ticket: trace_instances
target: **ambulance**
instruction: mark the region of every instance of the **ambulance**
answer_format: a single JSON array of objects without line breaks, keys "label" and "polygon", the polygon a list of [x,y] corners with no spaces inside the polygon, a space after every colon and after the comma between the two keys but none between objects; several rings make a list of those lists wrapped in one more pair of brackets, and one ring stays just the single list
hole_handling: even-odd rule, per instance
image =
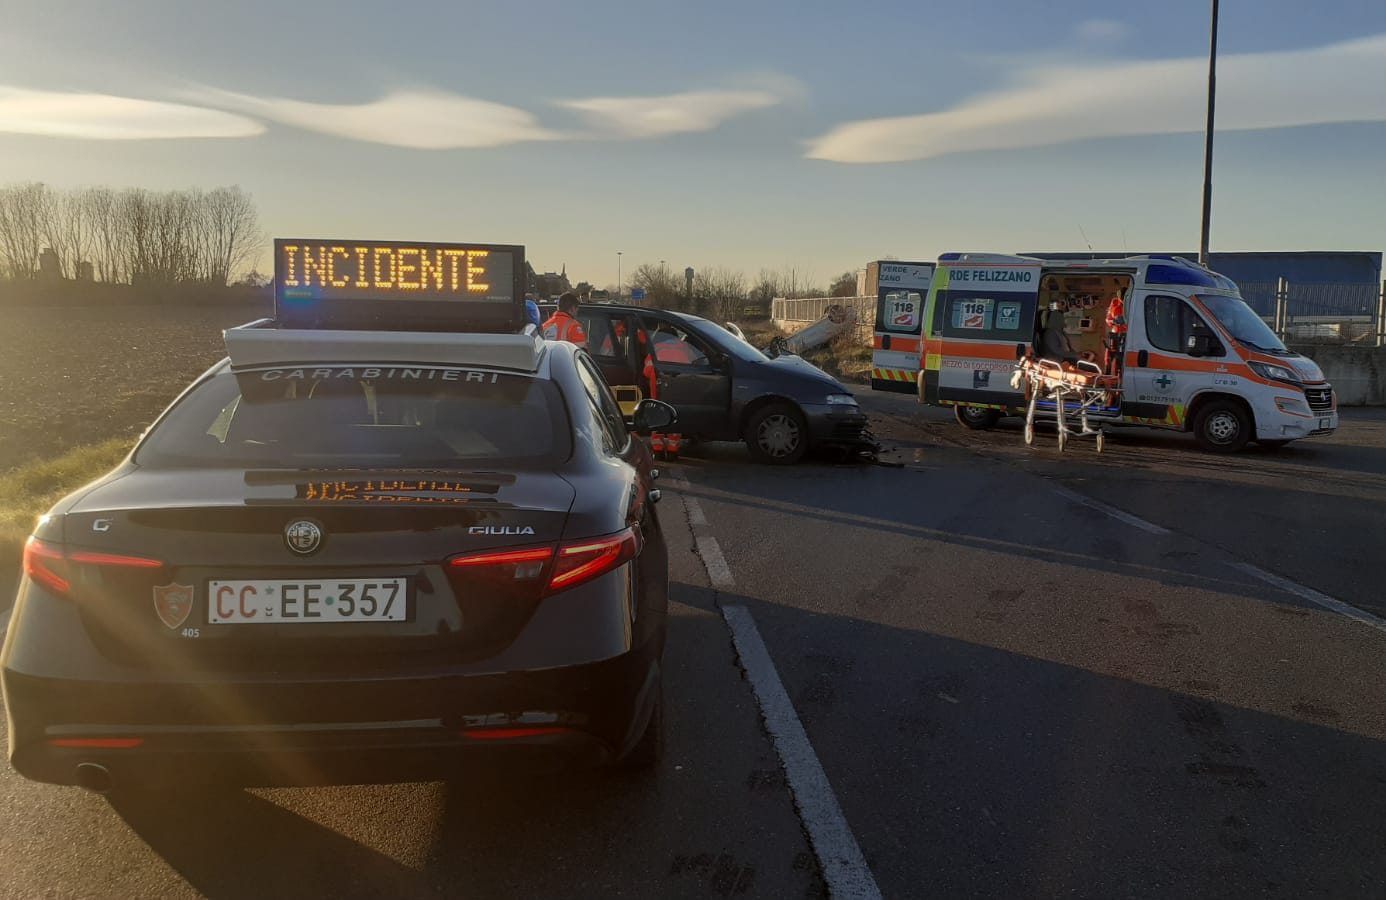
[{"label": "ambulance", "polygon": [[1235,452],[1251,441],[1274,448],[1300,438],[1331,434],[1338,428],[1337,397],[1315,362],[1286,348],[1266,323],[1243,301],[1233,281],[1185,258],[1155,255],[1102,260],[1062,261],[989,253],[942,254],[931,277],[922,319],[922,345],[916,388],[920,403],[953,407],[958,422],[971,429],[991,428],[1003,416],[1025,413],[1025,383],[1013,378],[1018,358],[1059,355],[1067,365],[1086,359],[1119,379],[1108,403],[1087,412],[1098,423],[1151,426],[1190,432],[1208,451]]}]

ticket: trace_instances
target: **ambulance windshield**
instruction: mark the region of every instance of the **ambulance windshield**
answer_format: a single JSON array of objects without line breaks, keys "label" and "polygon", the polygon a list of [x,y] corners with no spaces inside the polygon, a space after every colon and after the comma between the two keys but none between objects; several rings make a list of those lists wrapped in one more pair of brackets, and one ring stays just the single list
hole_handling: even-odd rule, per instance
[{"label": "ambulance windshield", "polygon": [[1267,324],[1241,299],[1237,297],[1204,294],[1197,297],[1237,341],[1252,349],[1270,353],[1289,354],[1288,350]]}]

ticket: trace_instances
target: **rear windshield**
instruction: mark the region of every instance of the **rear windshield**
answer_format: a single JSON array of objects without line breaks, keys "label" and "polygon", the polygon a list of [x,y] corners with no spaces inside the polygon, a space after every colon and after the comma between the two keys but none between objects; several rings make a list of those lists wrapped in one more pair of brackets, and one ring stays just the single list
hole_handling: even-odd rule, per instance
[{"label": "rear windshield", "polygon": [[497,463],[506,467],[555,464],[569,457],[571,441],[561,399],[553,383],[521,375],[450,368],[334,368],[270,369],[215,375],[183,399],[151,432],[136,452],[136,463],[153,466],[340,467],[443,467]]}]

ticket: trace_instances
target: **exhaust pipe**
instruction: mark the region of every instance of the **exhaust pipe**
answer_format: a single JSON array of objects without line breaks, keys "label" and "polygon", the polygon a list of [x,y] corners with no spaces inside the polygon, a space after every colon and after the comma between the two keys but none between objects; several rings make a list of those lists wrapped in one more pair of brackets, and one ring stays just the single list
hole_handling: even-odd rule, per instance
[{"label": "exhaust pipe", "polygon": [[104,766],[93,763],[81,763],[76,767],[75,776],[78,785],[99,794],[106,794],[111,790],[113,783],[112,775]]}]

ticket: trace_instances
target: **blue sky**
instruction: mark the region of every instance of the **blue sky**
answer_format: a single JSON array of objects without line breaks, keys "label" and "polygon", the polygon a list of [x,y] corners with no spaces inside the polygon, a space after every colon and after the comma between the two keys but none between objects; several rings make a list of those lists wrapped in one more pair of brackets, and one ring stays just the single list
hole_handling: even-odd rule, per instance
[{"label": "blue sky", "polygon": [[[618,249],[626,272],[643,261],[756,270],[792,265],[823,280],[883,255],[926,259],[948,250],[1082,249],[1082,236],[1105,248],[1197,247],[1201,182],[1202,62],[1207,53],[1207,1],[1148,4],[982,0],[970,3],[572,2],[261,2],[0,0],[0,180],[174,188],[238,183],[254,194],[266,232],[277,235],[517,242],[527,245],[532,263],[602,284],[615,282]],[[1383,249],[1386,234],[1386,7],[1380,0],[1223,0],[1212,249]]]}]

